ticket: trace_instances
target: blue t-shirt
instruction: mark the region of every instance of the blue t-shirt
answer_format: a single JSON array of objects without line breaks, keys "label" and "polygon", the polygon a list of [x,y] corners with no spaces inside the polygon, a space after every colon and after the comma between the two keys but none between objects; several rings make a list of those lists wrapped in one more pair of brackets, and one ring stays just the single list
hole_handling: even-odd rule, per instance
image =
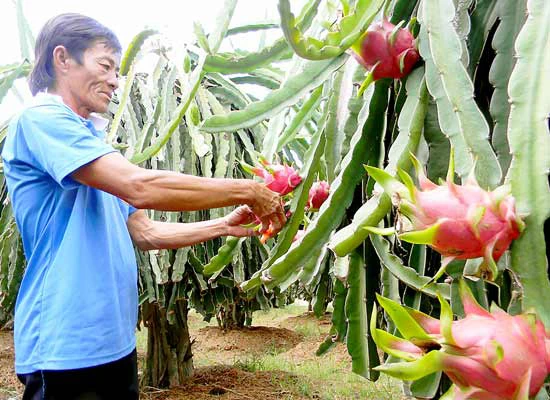
[{"label": "blue t-shirt", "polygon": [[75,114],[58,96],[41,94],[34,98],[34,103],[11,121],[2,154],[5,175],[17,225],[22,237],[27,266],[16,301],[14,329],[16,373],[28,373],[39,370],[54,370],[83,368],[114,361],[128,354],[134,349],[138,302],[136,261],[130,236],[126,224],[128,217],[135,209],[115,196],[76,182],[70,175],[81,166],[115,150],[104,142],[104,133],[94,127],[94,123]]}]

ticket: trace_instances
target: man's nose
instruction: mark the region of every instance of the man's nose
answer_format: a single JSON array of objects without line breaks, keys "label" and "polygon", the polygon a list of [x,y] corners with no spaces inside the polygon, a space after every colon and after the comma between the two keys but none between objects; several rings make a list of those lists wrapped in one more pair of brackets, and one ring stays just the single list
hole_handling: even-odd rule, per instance
[{"label": "man's nose", "polygon": [[114,92],[119,86],[119,82],[118,77],[116,73],[111,73],[107,82]]}]

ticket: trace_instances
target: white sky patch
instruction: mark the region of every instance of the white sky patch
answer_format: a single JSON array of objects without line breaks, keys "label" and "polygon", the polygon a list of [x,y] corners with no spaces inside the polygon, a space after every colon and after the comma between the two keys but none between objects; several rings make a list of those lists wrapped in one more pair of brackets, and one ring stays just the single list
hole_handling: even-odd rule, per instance
[{"label": "white sky patch", "polygon": [[[127,46],[135,35],[145,28],[153,28],[159,30],[172,45],[181,47],[194,41],[193,22],[199,20],[207,34],[212,31],[216,22],[216,17],[225,4],[224,0],[186,0],[180,1],[158,0],[143,2],[124,0],[102,0],[86,1],[64,0],[24,0],[23,5],[24,12],[35,37],[48,19],[65,12],[77,12],[91,17],[113,30],[121,42],[123,49]],[[0,26],[0,35],[3,39],[0,55],[0,66],[21,61],[22,58],[19,45],[15,3],[13,0],[0,0],[0,13],[3,17]],[[277,0],[239,0],[229,27],[265,21],[278,22]],[[232,47],[250,50],[257,48],[260,42],[260,32],[246,35],[237,35],[225,41],[221,50],[228,51]],[[0,103],[0,123],[10,117],[22,107],[21,101],[11,91]],[[25,80],[20,79],[16,88],[24,101],[30,94]],[[268,31],[267,44],[283,35],[279,29]],[[304,1],[293,1],[293,11],[298,14]]]}]

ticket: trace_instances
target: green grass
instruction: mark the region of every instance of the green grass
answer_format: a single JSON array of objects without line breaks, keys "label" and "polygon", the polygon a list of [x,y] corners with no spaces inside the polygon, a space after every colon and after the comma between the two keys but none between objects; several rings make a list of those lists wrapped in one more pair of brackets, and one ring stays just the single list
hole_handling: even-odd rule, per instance
[{"label": "green grass", "polygon": [[[281,351],[274,346],[268,346],[263,354],[241,354],[226,362],[242,370],[250,372],[267,371],[284,371],[289,374],[282,379],[279,374],[273,376],[274,383],[286,391],[298,394],[306,398],[326,400],[349,400],[353,399],[390,400],[404,399],[401,389],[401,383],[384,375],[376,382],[371,382],[351,372],[351,363],[349,359],[334,351],[330,351],[322,357],[317,357],[312,354],[304,354],[304,357]],[[294,304],[284,308],[254,312],[253,326],[278,326],[290,317],[303,315],[307,310],[307,305],[301,304]],[[313,319],[299,319],[294,325],[292,320],[281,325],[293,330],[302,335],[304,341],[314,343],[328,331],[331,325],[321,325]],[[196,332],[204,326],[217,326],[216,320],[212,319],[210,323],[203,321],[201,316],[190,310],[188,322],[191,332]],[[215,355],[202,351],[194,354],[194,363],[195,367],[207,366],[219,363]],[[147,336],[146,328],[137,333],[137,351],[146,352]]]},{"label": "green grass", "polygon": [[382,375],[377,382],[371,382],[351,372],[350,365],[339,361],[330,354],[317,359],[298,362],[293,362],[285,359],[283,354],[259,356],[254,356],[235,362],[234,366],[248,372],[265,371],[285,371],[291,374],[288,379],[276,382],[284,389],[296,392],[305,397],[326,400],[362,399],[383,400],[396,400],[404,397],[401,391],[399,382]]}]

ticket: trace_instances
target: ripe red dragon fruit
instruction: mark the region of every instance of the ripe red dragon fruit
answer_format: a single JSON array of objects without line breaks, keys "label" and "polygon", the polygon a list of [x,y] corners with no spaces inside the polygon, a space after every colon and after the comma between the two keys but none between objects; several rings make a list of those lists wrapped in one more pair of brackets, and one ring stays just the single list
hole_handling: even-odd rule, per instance
[{"label": "ripe red dragon fruit", "polygon": [[370,71],[371,76],[371,80],[377,80],[383,78],[390,78],[399,79],[407,75],[412,69],[420,57],[416,47],[414,38],[411,32],[407,29],[396,26],[385,19],[372,25],[365,33],[352,47],[352,54],[364,67]]},{"label": "ripe red dragon fruit", "polygon": [[310,210],[318,210],[324,202],[328,197],[330,192],[330,185],[325,181],[319,181],[314,183],[310,189],[309,194],[308,201],[306,207]]},{"label": "ripe red dragon fruit", "polygon": [[286,165],[270,164],[265,160],[261,160],[263,167],[251,167],[250,171],[257,176],[263,179],[265,184],[269,189],[278,193],[281,195],[285,195],[293,191],[296,186],[301,183],[302,179],[293,167]]},{"label": "ripe red dragon fruit", "polygon": [[376,328],[376,310],[371,321],[371,334],[377,345],[386,352],[406,361],[383,365],[378,369],[392,376],[405,380],[416,380],[437,371],[443,371],[454,384],[443,399],[486,399],[490,400],[527,399],[537,395],[550,371],[550,338],[541,320],[532,312],[512,316],[493,304],[490,312],[482,308],[476,301],[465,282],[461,279],[459,289],[465,313],[465,318],[455,321],[449,304],[440,296],[441,312],[440,321],[419,311],[402,306],[389,299],[379,296],[379,303],[393,320],[403,337],[398,337]]},{"label": "ripe red dragon fruit", "polygon": [[[259,159],[263,167],[254,167],[242,162],[241,163],[242,167],[247,171],[263,179],[264,183],[269,189],[278,193],[282,196],[288,195],[290,193],[301,183],[302,179],[295,169],[289,165],[271,164],[264,158],[260,155]],[[262,234],[260,239],[261,243],[266,243],[268,239],[273,236],[273,229],[271,224]],[[287,211],[286,215],[288,219],[291,214]],[[257,217],[258,225],[259,227],[260,225],[259,219]]]},{"label": "ripe red dragon fruit", "polygon": [[[398,172],[404,184],[382,170],[372,167],[366,167],[369,173],[392,197],[392,201],[398,208],[400,216],[405,216],[409,221],[400,218],[399,238],[408,242],[428,245],[443,255],[441,274],[448,263],[455,259],[484,258],[478,273],[485,279],[493,280],[497,274],[496,263],[508,248],[513,240],[519,237],[524,225],[515,210],[515,201],[510,192],[510,188],[505,185],[489,192],[481,188],[471,176],[464,185],[457,185],[449,178],[441,185],[437,185],[426,177],[419,162],[413,156],[413,161],[418,172],[419,189],[414,186],[409,175],[402,170]],[[379,230],[375,228],[367,228],[376,233],[392,233],[396,230]],[[412,225],[412,230],[408,230],[406,225]],[[449,177],[453,176],[454,172],[450,170]]]}]

